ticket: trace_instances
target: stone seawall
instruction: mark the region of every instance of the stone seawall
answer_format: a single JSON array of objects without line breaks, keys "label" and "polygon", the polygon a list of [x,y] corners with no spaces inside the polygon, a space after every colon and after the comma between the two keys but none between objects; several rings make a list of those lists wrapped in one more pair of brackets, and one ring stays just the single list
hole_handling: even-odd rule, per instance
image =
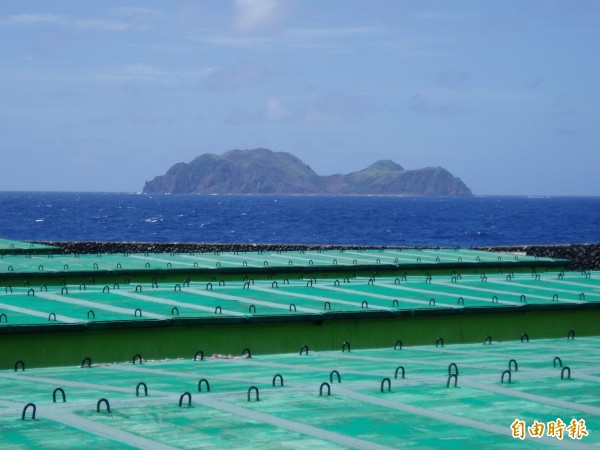
[{"label": "stone seawall", "polygon": [[570,261],[568,268],[571,270],[600,270],[600,244],[574,244],[552,245],[539,245],[492,247],[481,247],[477,249],[502,252],[517,252],[532,256],[547,257],[561,259],[566,259]]},{"label": "stone seawall", "polygon": [[[183,253],[188,252],[207,253],[235,251],[247,251],[251,252],[262,251],[322,250],[375,248],[363,246],[318,245],[268,244],[186,243],[155,243],[133,242],[37,242],[58,247],[65,253],[117,253],[176,252]],[[518,253],[534,256],[566,259],[570,261],[569,270],[600,270],[600,244],[566,244],[564,245],[537,245],[477,247],[478,250]],[[406,247],[387,247],[391,248],[408,248]]]}]

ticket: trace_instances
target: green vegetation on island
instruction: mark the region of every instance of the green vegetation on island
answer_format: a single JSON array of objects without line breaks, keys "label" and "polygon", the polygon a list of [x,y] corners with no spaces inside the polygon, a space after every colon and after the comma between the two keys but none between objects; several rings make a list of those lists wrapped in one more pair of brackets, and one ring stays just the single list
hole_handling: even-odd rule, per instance
[{"label": "green vegetation on island", "polygon": [[327,176],[320,176],[298,158],[286,152],[276,152],[266,149],[255,149],[251,150],[231,150],[222,155],[204,154],[187,163],[176,163],[164,174],[146,182],[143,191],[147,194],[167,193],[172,194],[353,194],[376,195],[470,196],[472,192],[462,181],[440,166],[413,170],[406,170],[395,162],[387,160],[377,161],[366,169],[348,174],[338,174]]}]

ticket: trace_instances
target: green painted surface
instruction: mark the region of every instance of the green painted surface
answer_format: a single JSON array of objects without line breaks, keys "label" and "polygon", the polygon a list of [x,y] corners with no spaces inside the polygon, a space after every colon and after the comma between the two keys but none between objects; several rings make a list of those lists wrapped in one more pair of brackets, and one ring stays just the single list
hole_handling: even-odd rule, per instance
[{"label": "green painted surface", "polygon": [[[333,266],[339,266],[345,269],[360,266],[380,267],[391,266],[418,265],[425,269],[435,269],[436,266],[446,264],[490,264],[509,267],[516,264],[541,264],[554,262],[549,258],[540,258],[522,255],[513,255],[467,249],[404,249],[400,250],[386,249],[384,250],[341,250],[266,252],[167,253],[119,254],[94,254],[6,255],[0,261],[0,273],[8,274],[10,272],[40,275],[47,271],[54,272],[98,271],[145,270],[158,271],[172,269],[215,269],[240,268],[254,271],[260,269],[311,267],[329,268]],[[15,243],[20,247],[43,248],[29,243]]]},{"label": "green painted surface", "polygon": [[128,328],[63,332],[59,331],[0,335],[0,368],[12,368],[16,361],[23,360],[28,367],[80,364],[86,356],[98,362],[129,361],[136,353],[150,359],[191,357],[200,349],[207,355],[213,353],[240,354],[244,348],[250,348],[253,353],[262,354],[297,351],[304,345],[320,350],[340,349],[343,342],[350,342],[353,348],[393,347],[399,339],[407,346],[435,343],[439,336],[448,344],[455,343],[482,342],[489,335],[495,340],[518,339],[524,332],[532,339],[566,336],[571,329],[579,336],[600,335],[600,309],[591,310],[512,312],[493,314],[406,317],[391,319],[354,319],[253,324],[237,324],[186,326],[170,326],[151,328]]},{"label": "green painted surface", "polygon": [[368,277],[353,276],[301,279],[280,278],[271,280],[224,280],[209,282],[131,282],[127,284],[110,283],[105,285],[31,285],[24,287],[6,286],[0,296],[0,333],[7,328],[16,333],[21,325],[43,325],[78,324],[87,325],[128,322],[136,323],[151,320],[168,321],[200,319],[258,321],[262,318],[279,318],[276,320],[324,320],[336,314],[352,313],[375,314],[393,317],[412,310],[422,314],[434,311],[446,314],[493,309],[499,312],[509,309],[525,310],[536,307],[577,308],[592,308],[600,305],[599,278],[598,272],[582,274],[573,272],[520,273],[510,274],[489,271],[484,274],[433,275],[411,274],[403,277],[387,276]]},{"label": "green painted surface", "polygon": [[[455,249],[346,252],[302,252],[279,254],[3,255],[0,264],[0,354],[0,426],[3,448],[201,448],[450,448],[480,446],[487,448],[539,447],[551,445],[600,445],[600,361],[596,355],[600,330],[600,273],[559,272],[562,262]],[[561,418],[568,426],[573,418],[585,420],[590,435],[578,441],[566,435],[562,442],[554,437],[514,439],[509,425],[518,417],[530,425],[536,420],[546,423]],[[560,367],[551,366],[556,355],[572,370],[572,378],[560,380]],[[454,362],[460,370],[457,387],[447,387],[449,364]],[[520,369],[511,371],[511,384],[499,382],[511,359],[517,359]],[[52,402],[52,390],[63,387],[68,402]],[[150,396],[135,396],[135,387],[141,380],[147,384]],[[248,401],[249,386],[258,388],[261,401]],[[111,412],[95,410],[101,397],[110,402]],[[330,382],[332,396],[318,394],[322,382]],[[183,392],[190,392],[191,406],[177,404]],[[31,420],[32,406],[20,420],[26,404],[36,404],[36,420]],[[197,390],[201,377],[209,381],[211,390]],[[407,378],[394,378],[394,371],[402,364]],[[284,386],[273,385],[274,374],[282,375]],[[245,348],[251,351],[253,358],[239,358]],[[338,383],[331,370],[339,371],[342,382]],[[208,359],[194,361],[200,350]],[[80,367],[89,357],[93,367]],[[577,339],[565,339],[572,329]],[[482,344],[489,335],[493,344]]]},{"label": "green painted surface", "polygon": [[176,283],[172,282],[128,284],[16,287],[0,292],[0,368],[9,368],[18,360],[26,361],[28,366],[76,364],[87,356],[103,362],[124,361],[139,353],[150,358],[185,357],[197,351],[235,353],[246,347],[257,353],[290,352],[306,344],[318,349],[333,350],[347,340],[358,348],[387,347],[400,339],[408,345],[425,344],[442,337],[449,343],[481,342],[488,335],[500,340],[515,339],[526,333],[533,338],[559,337],[574,329],[578,335],[600,335],[599,273],[526,273],[488,272],[434,275],[412,274],[405,277],[355,277],[268,280]]},{"label": "green painted surface", "polygon": [[55,247],[43,244],[37,244],[26,242],[4,239],[0,238],[0,255],[3,259],[5,257],[10,259],[12,255],[10,254],[32,254],[47,253],[58,250]]},{"label": "green painted surface", "polygon": [[[600,337],[577,337],[573,339],[532,339],[528,342],[513,341],[439,346],[432,344],[394,349],[354,349],[350,351],[317,351],[311,348],[307,353],[256,355],[252,358],[159,360],[140,363],[94,364],[89,368],[63,367],[0,371],[0,425],[3,448],[66,448],[85,445],[104,448],[388,448],[471,448],[475,445],[487,448],[545,448],[552,446],[575,448],[600,445],[600,361],[596,355]],[[563,440],[550,436],[532,437],[526,429],[524,441],[512,436],[511,425],[518,417],[528,428],[536,421],[545,425],[558,419],[565,423]],[[31,408],[22,421],[20,417],[26,404],[36,404],[36,420],[31,420]],[[59,387],[65,391],[66,403],[58,392],[56,404],[52,400],[52,392]],[[136,395],[136,386],[142,381],[149,388],[147,397],[142,386]],[[98,400],[107,399],[111,412],[103,404],[97,413]],[[501,374],[511,367],[511,378],[501,381]],[[579,441],[569,431],[585,432]],[[448,376],[457,372],[457,387]],[[569,377],[561,366],[571,369]],[[190,393],[189,405],[183,393]],[[578,431],[570,426],[574,418]]]},{"label": "green painted surface", "polygon": [[188,278],[194,281],[239,280],[243,277],[258,279],[312,277],[320,278],[351,275],[368,276],[383,274],[399,276],[406,273],[415,274],[437,274],[461,271],[476,272],[503,269],[508,272],[531,271],[534,267],[539,273],[548,267],[560,270],[566,261],[520,255],[504,254],[466,249],[405,249],[399,250],[387,249],[383,250],[350,250],[236,253],[168,253],[75,255],[51,254],[6,255],[0,260],[0,280],[5,286],[86,284],[127,283],[133,280],[137,282],[182,282]]}]

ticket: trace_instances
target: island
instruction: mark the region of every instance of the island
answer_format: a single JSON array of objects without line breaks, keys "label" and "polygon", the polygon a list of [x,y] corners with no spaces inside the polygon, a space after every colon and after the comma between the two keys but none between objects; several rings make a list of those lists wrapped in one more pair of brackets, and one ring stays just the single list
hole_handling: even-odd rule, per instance
[{"label": "island", "polygon": [[213,154],[203,154],[188,163],[180,162],[169,168],[166,173],[146,182],[142,192],[146,194],[299,194],[360,195],[405,195],[428,196],[473,196],[472,192],[460,178],[454,176],[443,167],[429,167],[407,171],[400,165],[390,160],[381,160],[362,170],[346,174],[337,174],[326,176],[319,175],[297,157],[285,152],[275,152],[269,149],[259,148],[248,150],[231,150],[221,155]]}]

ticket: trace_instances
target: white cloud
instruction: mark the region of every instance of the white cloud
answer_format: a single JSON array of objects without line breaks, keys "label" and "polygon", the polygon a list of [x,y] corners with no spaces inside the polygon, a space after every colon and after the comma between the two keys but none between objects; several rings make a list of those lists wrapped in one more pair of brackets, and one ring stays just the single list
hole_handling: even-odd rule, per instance
[{"label": "white cloud", "polygon": [[208,44],[230,46],[251,47],[261,45],[270,44],[273,40],[261,37],[254,37],[250,38],[246,36],[242,37],[216,33],[212,35],[207,34],[195,36],[191,38],[193,39]]},{"label": "white cloud", "polygon": [[243,107],[237,107],[231,110],[225,120],[225,124],[238,126],[242,125],[247,126],[251,126],[262,125],[266,123],[280,122],[289,120],[294,121],[295,119],[294,114],[281,99],[274,97],[267,97],[263,104],[254,109],[250,109]]},{"label": "white cloud", "polygon": [[109,13],[117,19],[124,22],[131,28],[137,30],[142,30],[155,29],[164,24],[164,20],[169,16],[164,12],[156,9],[133,7],[119,7],[109,10]]},{"label": "white cloud", "polygon": [[122,31],[127,30],[131,28],[129,24],[116,22],[112,22],[99,20],[74,20],[65,24],[72,26],[76,28],[87,29],[94,29],[106,31]]},{"label": "white cloud", "polygon": [[414,12],[412,15],[415,19],[420,20],[425,20],[432,21],[436,20],[441,21],[454,20],[471,19],[476,17],[479,15],[472,13],[450,13],[435,11],[422,11],[418,12]]},{"label": "white cloud", "polygon": [[125,23],[99,20],[92,20],[80,19],[67,16],[50,14],[21,14],[10,16],[0,19],[0,26],[15,25],[37,25],[44,24],[55,25],[87,30],[94,29],[108,31],[120,31],[130,29],[129,25]]},{"label": "white cloud", "polygon": [[274,96],[267,97],[262,104],[253,109],[239,107],[232,110],[226,119],[226,124],[243,125],[254,125],[268,123],[282,122],[306,125],[319,125],[335,123],[360,117],[373,110],[371,99],[360,95],[350,95],[340,92],[335,92],[312,100],[305,104],[297,102],[288,102]]},{"label": "white cloud", "polygon": [[116,15],[128,17],[141,18],[154,19],[159,17],[162,13],[160,10],[148,8],[136,7],[117,7],[111,10]]},{"label": "white cloud", "polygon": [[50,14],[22,14],[18,15],[14,15],[10,16],[0,19],[0,24],[5,25],[10,25],[14,24],[17,25],[22,24],[26,25],[30,24],[51,23],[59,23],[64,20],[64,17],[62,16]]},{"label": "white cloud", "polygon": [[384,29],[376,26],[365,26],[363,27],[311,28],[291,28],[275,36],[266,34],[235,33],[231,34],[224,33],[220,30],[204,30],[204,34],[193,35],[189,38],[208,44],[215,45],[246,47],[265,47],[269,46],[273,48],[306,49],[326,49],[340,51],[349,48],[342,45],[342,41],[346,40],[350,43],[352,38],[359,38],[365,43],[365,38],[378,36]]},{"label": "white cloud", "polygon": [[279,121],[284,120],[290,117],[290,111],[286,107],[281,100],[273,97],[268,97],[265,103],[265,111],[266,119],[270,121]]},{"label": "white cloud", "polygon": [[207,84],[213,89],[222,89],[227,90],[237,88],[245,88],[255,86],[263,83],[270,78],[272,71],[258,66],[252,63],[243,63],[228,65],[223,65],[212,68],[207,75]]},{"label": "white cloud", "polygon": [[351,95],[341,92],[332,92],[327,95],[313,101],[308,105],[302,117],[303,123],[316,124],[322,124],[338,122],[349,119],[362,116],[373,109],[371,98],[361,95]]},{"label": "white cloud", "polygon": [[159,84],[193,83],[194,82],[203,81],[214,72],[216,68],[210,67],[194,71],[179,71],[181,72],[163,70],[144,64],[139,63],[126,66],[120,69],[108,72],[102,75],[101,79],[110,81],[129,82],[139,82]]},{"label": "white cloud", "polygon": [[280,8],[280,2],[277,0],[235,0],[236,15],[234,19],[234,30],[242,33],[249,32],[261,31],[272,26],[278,16]]},{"label": "white cloud", "polygon": [[371,26],[364,26],[362,27],[348,27],[326,28],[292,28],[288,30],[286,34],[293,37],[318,39],[343,37],[372,35],[380,32],[382,28]]}]

